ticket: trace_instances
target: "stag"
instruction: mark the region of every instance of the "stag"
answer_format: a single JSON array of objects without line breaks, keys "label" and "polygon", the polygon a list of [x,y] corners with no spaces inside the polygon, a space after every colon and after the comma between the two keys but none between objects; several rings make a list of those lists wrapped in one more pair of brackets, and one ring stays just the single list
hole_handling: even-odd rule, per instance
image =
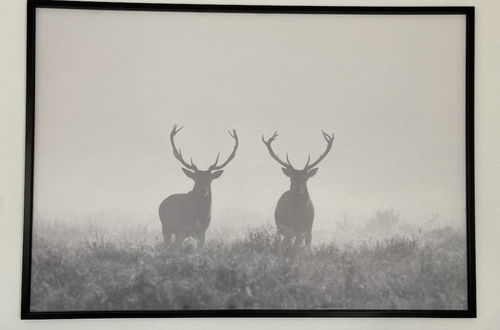
[{"label": "stag", "polygon": [[170,134],[170,140],[173,150],[173,155],[182,165],[182,171],[190,178],[194,181],[194,186],[191,192],[171,195],[162,201],[159,208],[159,215],[162,225],[162,231],[165,244],[168,245],[174,237],[176,242],[181,242],[188,237],[192,237],[198,241],[198,246],[203,246],[205,239],[205,233],[210,223],[211,217],[211,181],[218,178],[223,174],[223,169],[235,156],[238,146],[238,138],[236,130],[228,131],[229,135],[234,139],[234,148],[226,161],[219,165],[219,153],[214,163],[209,166],[207,170],[201,170],[194,164],[192,158],[188,164],[183,158],[181,150],[175,146],[174,137],[183,127],[179,127],[175,124]]},{"label": "stag", "polygon": [[276,206],[275,213],[275,221],[277,229],[277,240],[283,238],[283,245],[288,246],[294,238],[294,247],[298,247],[305,241],[306,246],[310,246],[312,238],[311,232],[314,218],[314,209],[307,187],[307,181],[317,173],[318,168],[315,168],[325,157],[331,150],[334,138],[333,133],[329,135],[322,131],[323,136],[327,143],[326,149],[315,162],[310,163],[311,157],[309,156],[306,164],[303,169],[297,169],[292,166],[287,153],[286,156],[286,162],[282,161],[273,150],[271,144],[278,136],[277,130],[267,141],[263,135],[262,140],[266,146],[272,158],[276,160],[282,167],[283,173],[290,178],[290,189],[281,195]]}]

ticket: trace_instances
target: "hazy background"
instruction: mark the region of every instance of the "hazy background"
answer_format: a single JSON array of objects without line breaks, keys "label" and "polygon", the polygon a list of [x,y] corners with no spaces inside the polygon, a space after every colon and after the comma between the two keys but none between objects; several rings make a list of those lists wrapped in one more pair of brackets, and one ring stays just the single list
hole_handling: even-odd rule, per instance
[{"label": "hazy background", "polygon": [[325,143],[319,130],[335,131],[335,141],[332,151],[319,166],[318,175],[309,181],[309,190],[316,209],[315,229],[324,228],[345,218],[354,222],[366,221],[380,208],[395,208],[406,221],[422,223],[439,213],[439,221],[461,225],[465,223],[464,87],[465,83],[464,16],[397,16],[265,15],[81,11],[41,9],[37,15],[36,128],[34,200],[35,222],[56,219],[71,221],[134,221],[159,225],[157,210],[159,203],[168,195],[190,190],[193,182],[183,174],[177,161],[173,158],[168,136],[174,122],[185,126],[176,139],[186,158],[192,157],[199,167],[206,168],[220,151],[223,158],[231,151],[233,141],[225,131],[228,127],[237,129],[240,137],[239,153],[220,179],[213,182],[213,225],[250,225],[273,220],[274,207],[281,193],[288,189],[289,181],[270,157],[260,139],[261,135],[281,130],[274,149],[282,156],[286,150],[297,167],[303,166],[310,152],[313,159],[323,151]]}]

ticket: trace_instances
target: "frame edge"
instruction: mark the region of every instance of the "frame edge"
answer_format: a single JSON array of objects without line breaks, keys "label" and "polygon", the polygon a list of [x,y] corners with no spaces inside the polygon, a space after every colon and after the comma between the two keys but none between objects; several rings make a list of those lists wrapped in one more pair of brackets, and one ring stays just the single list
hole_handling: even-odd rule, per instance
[{"label": "frame edge", "polygon": [[[155,3],[67,1],[53,0],[27,0],[26,87],[26,111],[24,209],[22,271],[21,304],[21,319],[81,319],[96,318],[197,317],[361,317],[391,317],[477,318],[476,281],[474,171],[474,60],[475,6],[417,7],[386,7],[342,6],[338,7],[318,6],[304,6],[228,5],[169,4]],[[35,70],[36,8],[100,9],[119,10],[165,11],[182,11],[268,13],[295,13],[312,14],[316,13],[361,14],[444,14],[458,14],[466,16],[466,102],[466,192],[467,268],[467,310],[215,310],[181,311],[100,311],[38,312],[30,310],[32,240],[33,183],[35,134]]]}]

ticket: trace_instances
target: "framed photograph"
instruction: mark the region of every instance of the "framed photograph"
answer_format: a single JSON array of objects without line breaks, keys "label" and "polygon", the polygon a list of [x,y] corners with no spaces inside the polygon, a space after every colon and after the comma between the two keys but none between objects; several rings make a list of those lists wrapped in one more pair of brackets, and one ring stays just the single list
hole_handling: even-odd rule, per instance
[{"label": "framed photograph", "polygon": [[21,318],[28,319],[55,318],[172,317],[476,317],[474,226],[474,7],[341,7],[218,5],[87,2],[35,0],[27,3],[27,84],[25,212]]}]

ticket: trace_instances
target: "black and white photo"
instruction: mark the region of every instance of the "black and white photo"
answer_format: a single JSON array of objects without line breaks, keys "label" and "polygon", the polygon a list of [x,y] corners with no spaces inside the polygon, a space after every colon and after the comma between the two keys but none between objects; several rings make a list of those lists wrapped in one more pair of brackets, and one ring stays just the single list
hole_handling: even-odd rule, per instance
[{"label": "black and white photo", "polygon": [[181,5],[30,1],[28,9],[28,66],[26,183],[23,291],[23,318],[171,316],[421,316],[474,317],[475,311],[473,147],[473,7],[308,7]]}]

